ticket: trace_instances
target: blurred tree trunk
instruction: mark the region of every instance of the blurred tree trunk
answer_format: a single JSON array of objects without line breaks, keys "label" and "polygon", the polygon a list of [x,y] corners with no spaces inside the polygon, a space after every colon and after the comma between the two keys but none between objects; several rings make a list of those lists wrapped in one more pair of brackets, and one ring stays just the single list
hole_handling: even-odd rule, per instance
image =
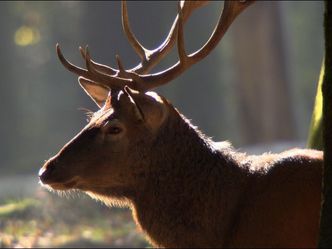
[{"label": "blurred tree trunk", "polygon": [[[6,169],[6,165],[14,158],[17,151],[15,147],[15,142],[13,139],[13,131],[16,135],[18,132],[19,114],[19,104],[16,97],[18,89],[15,87],[16,85],[17,78],[15,77],[17,73],[20,73],[20,69],[15,67],[16,63],[13,54],[15,50],[15,46],[13,40],[13,35],[12,31],[15,24],[15,20],[11,14],[9,19],[7,13],[11,11],[9,2],[0,2],[0,28],[1,32],[0,59],[0,68],[3,69],[9,68],[12,70],[1,70],[0,91],[2,93],[1,98],[2,117],[1,122],[1,138],[2,142],[0,144],[1,155],[0,162],[1,165],[0,170]],[[16,69],[16,72],[11,71]]]},{"label": "blurred tree trunk", "polygon": [[324,248],[332,248],[332,1],[325,1],[324,25],[325,41],[325,71],[322,88],[323,98],[323,123],[324,157],[323,191],[323,197],[321,217],[320,238],[319,247]]},{"label": "blurred tree trunk", "polygon": [[[199,126],[206,134],[213,134],[214,139],[225,139],[225,135],[224,131],[227,130],[227,123],[228,115],[220,118],[221,114],[226,113],[226,108],[228,104],[227,99],[222,93],[226,91],[224,85],[230,82],[220,82],[217,75],[225,73],[225,61],[220,60],[222,52],[219,55],[217,50],[222,51],[225,47],[225,40],[221,40],[216,49],[211,52],[203,61],[194,65],[171,84],[176,90],[176,101],[179,102],[180,111],[192,119],[194,124],[199,124]],[[188,54],[198,50],[208,39],[215,25],[221,11],[222,5],[216,1],[194,13],[185,27],[185,31],[186,50]],[[197,104],[193,106],[192,99],[196,99]]]},{"label": "blurred tree trunk", "polygon": [[238,103],[242,135],[245,143],[252,143],[271,142],[275,140],[287,140],[296,138],[295,125],[292,110],[292,103],[291,99],[289,74],[287,70],[288,55],[284,40],[285,36],[282,20],[282,11],[280,2],[272,2],[258,1],[252,6],[250,10],[242,14],[241,21],[237,27],[233,27],[234,31],[233,35],[234,51],[234,63],[237,67],[236,78],[237,76],[236,90],[239,95]]}]

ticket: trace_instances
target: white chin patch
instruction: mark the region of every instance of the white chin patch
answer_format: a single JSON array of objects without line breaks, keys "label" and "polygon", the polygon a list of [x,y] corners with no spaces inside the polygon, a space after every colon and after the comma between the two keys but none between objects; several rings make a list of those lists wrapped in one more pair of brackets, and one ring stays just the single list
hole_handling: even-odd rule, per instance
[{"label": "white chin patch", "polygon": [[145,94],[151,97],[157,101],[157,102],[162,103],[163,103],[162,99],[161,98],[157,93],[150,91],[148,92],[145,93]]}]

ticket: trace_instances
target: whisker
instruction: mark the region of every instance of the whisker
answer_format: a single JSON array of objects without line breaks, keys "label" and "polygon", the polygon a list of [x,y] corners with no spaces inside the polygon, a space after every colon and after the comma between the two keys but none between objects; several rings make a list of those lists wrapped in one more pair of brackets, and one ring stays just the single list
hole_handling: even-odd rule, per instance
[{"label": "whisker", "polygon": [[81,107],[77,109],[80,111],[83,111],[87,118],[86,121],[89,123],[92,118],[94,114],[95,113],[91,110],[87,108]]}]

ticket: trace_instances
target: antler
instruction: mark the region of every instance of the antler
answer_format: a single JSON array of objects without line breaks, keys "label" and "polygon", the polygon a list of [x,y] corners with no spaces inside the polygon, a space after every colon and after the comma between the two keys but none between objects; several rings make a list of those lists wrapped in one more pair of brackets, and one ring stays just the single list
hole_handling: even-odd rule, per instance
[{"label": "antler", "polygon": [[[134,89],[141,91],[146,91],[171,81],[191,66],[204,58],[214,49],[236,17],[246,8],[255,1],[251,0],[243,1],[224,1],[224,7],[218,22],[212,34],[206,43],[197,51],[189,55],[186,54],[184,44],[184,34],[183,29],[186,22],[195,9],[199,8],[207,4],[209,1],[179,1],[178,8],[178,13],[166,38],[160,46],[152,50],[147,49],[137,40],[130,27],[126,2],[122,0],[122,22],[124,31],[131,45],[141,59],[140,63],[132,69],[125,70],[118,55],[116,55],[116,60],[118,65],[118,69],[97,63],[91,59],[88,47],[84,49],[80,47],[80,52],[86,63],[86,69],[81,68],[72,64],[65,59],[58,44],[56,47],[58,56],[63,65],[70,71],[93,82],[109,87],[111,89],[122,89],[126,84]],[[176,41],[179,57],[179,61],[172,66],[165,70],[154,74],[147,74],[154,66],[170,52]]]}]

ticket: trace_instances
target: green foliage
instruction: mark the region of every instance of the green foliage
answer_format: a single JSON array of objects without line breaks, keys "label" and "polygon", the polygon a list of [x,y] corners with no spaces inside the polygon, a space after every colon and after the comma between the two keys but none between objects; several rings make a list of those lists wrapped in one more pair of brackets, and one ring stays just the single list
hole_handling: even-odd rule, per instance
[{"label": "green foliage", "polygon": [[320,73],[319,80],[317,90],[313,112],[310,126],[308,139],[307,146],[309,148],[321,150],[323,149],[323,145],[322,124],[322,113],[323,103],[322,88],[322,84],[324,76],[325,67],[324,66],[324,60],[323,62]]},{"label": "green foliage", "polygon": [[0,218],[12,216],[17,214],[23,212],[29,208],[34,207],[38,207],[40,204],[40,202],[34,199],[28,198],[26,199],[14,201],[8,201],[6,204],[0,205]]}]

